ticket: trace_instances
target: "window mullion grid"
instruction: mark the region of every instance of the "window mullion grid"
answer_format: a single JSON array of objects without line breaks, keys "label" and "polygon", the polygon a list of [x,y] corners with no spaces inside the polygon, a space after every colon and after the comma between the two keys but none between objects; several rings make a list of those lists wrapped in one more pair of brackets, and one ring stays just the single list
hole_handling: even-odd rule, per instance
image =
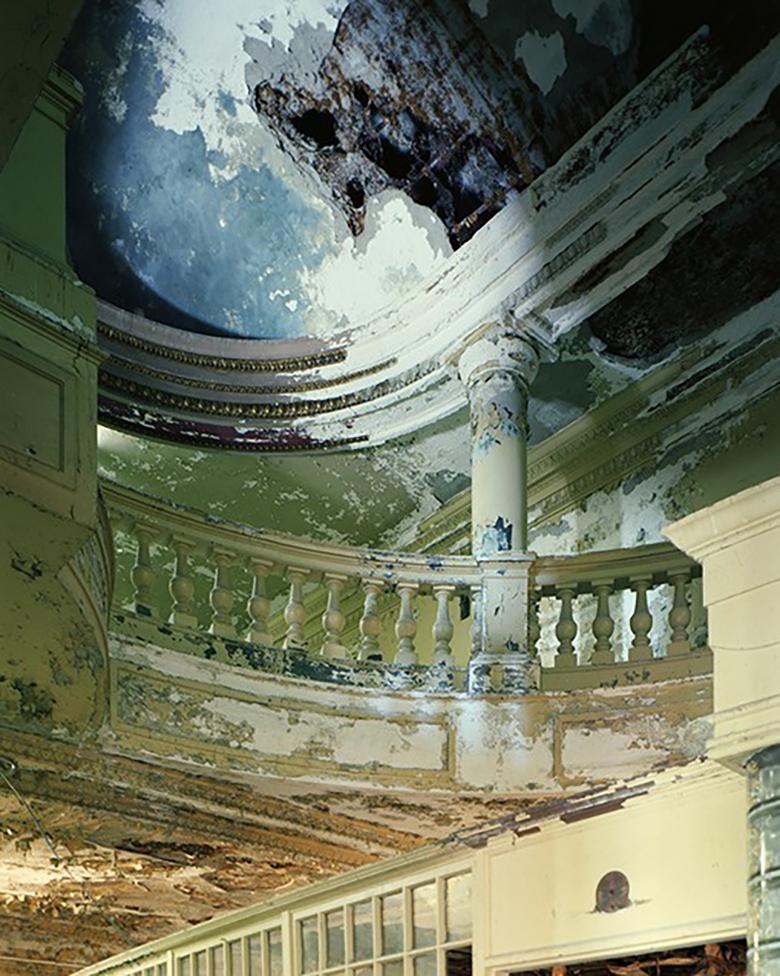
[{"label": "window mullion grid", "polygon": [[318,960],[317,972],[323,972],[327,967],[326,947],[325,918],[325,913],[320,911],[316,914],[317,926]]},{"label": "window mullion grid", "polygon": [[402,908],[403,930],[403,970],[404,976],[413,976],[413,965],[411,953],[413,946],[413,921],[412,898],[412,889],[408,886],[404,886],[403,891]]},{"label": "window mullion grid", "polygon": [[446,968],[444,963],[445,957],[445,952],[442,947],[446,940],[447,936],[446,926],[445,881],[443,877],[439,876],[436,880],[436,966],[437,976],[445,976]]},{"label": "window mullion grid", "polygon": [[262,976],[270,976],[271,968],[270,937],[270,928],[261,933],[261,964]]},{"label": "window mullion grid", "polygon": [[383,952],[382,942],[381,923],[380,900],[379,896],[375,895],[372,898],[373,959],[373,976],[381,976],[380,965],[377,961]]},{"label": "window mullion grid", "polygon": [[345,963],[347,967],[351,967],[354,962],[354,934],[353,930],[354,920],[353,905],[346,905],[344,909],[344,935]]}]

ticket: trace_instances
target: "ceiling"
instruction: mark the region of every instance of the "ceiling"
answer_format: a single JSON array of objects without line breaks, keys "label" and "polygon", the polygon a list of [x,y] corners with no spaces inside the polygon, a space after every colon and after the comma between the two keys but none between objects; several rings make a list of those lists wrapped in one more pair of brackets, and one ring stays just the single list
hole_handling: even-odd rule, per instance
[{"label": "ceiling", "polygon": [[389,6],[380,0],[226,0],[217,7],[208,0],[87,0],[61,60],[85,86],[85,103],[71,135],[69,151],[69,245],[77,272],[110,303],[178,328],[227,336],[276,338],[331,334],[399,301],[551,163],[701,22],[692,3],[684,17],[669,4],[626,0],[470,0],[406,0]]},{"label": "ceiling", "polygon": [[[619,99],[706,22],[727,75],[769,37],[771,15],[760,2],[743,11],[712,9],[712,4],[603,0],[407,0],[390,6],[377,0],[227,0],[217,9],[205,0],[87,0],[62,58],[85,86],[85,105],[71,133],[68,158],[69,245],[77,273],[118,309],[138,313],[147,332],[161,322],[170,345],[235,340],[251,362],[258,337],[324,354],[352,355],[349,336],[384,308],[398,306],[434,274],[445,281],[454,254],[541,175]],[[235,394],[239,419],[221,419],[205,438],[197,408],[214,375],[201,376],[184,407],[158,407],[127,363],[112,359],[102,374],[100,465],[106,477],[196,507],[207,497],[215,514],[284,531],[358,544],[401,544],[412,539],[419,521],[468,485],[469,450],[464,408],[428,424],[416,421],[426,399],[410,393],[403,408],[417,430],[378,448],[349,443],[350,411],[338,413],[339,439],[330,442],[311,432],[330,423],[330,413],[269,431],[270,456],[257,440],[240,456],[206,448],[240,448],[253,422],[239,415],[247,396]],[[652,271],[558,340],[559,360],[543,366],[531,392],[531,442],[539,442],[625,386],[682,345],[699,339],[775,287],[765,201],[773,193],[771,171],[730,191],[703,221],[684,227]],[[654,221],[554,299],[553,306],[576,302],[662,237],[667,225]],[[375,330],[366,344],[378,360],[393,352],[393,326]],[[369,444],[384,436],[385,414],[368,414]],[[120,343],[109,350],[137,363],[145,361]],[[328,366],[298,373],[294,379],[333,375]],[[260,382],[284,384],[286,374],[260,374]],[[223,381],[247,383],[247,373],[232,371]]]}]

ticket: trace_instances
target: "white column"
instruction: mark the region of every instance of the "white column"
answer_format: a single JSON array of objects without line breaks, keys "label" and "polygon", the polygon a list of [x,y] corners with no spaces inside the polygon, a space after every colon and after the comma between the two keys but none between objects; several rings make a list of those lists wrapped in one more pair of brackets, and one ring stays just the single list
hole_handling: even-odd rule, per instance
[{"label": "white column", "polygon": [[[780,973],[780,664],[780,630],[776,621],[780,598],[780,476],[722,500],[669,526],[664,533],[672,542],[702,564],[704,601],[708,614],[708,641],[713,653],[713,701],[712,732],[707,749],[708,756],[730,767],[747,771],[748,872],[747,885],[748,897],[747,930],[749,976]],[[679,628],[687,627],[686,614],[679,614]]]},{"label": "white column", "polygon": [[483,568],[480,619],[473,634],[476,654],[471,663],[470,685],[473,691],[528,691],[531,683],[527,633],[528,611],[528,572],[531,560],[527,551],[527,420],[528,390],[540,364],[537,344],[510,325],[496,324],[468,344],[458,359],[458,370],[469,396],[471,431],[472,552]]},{"label": "white column", "polygon": [[535,343],[505,326],[494,326],[466,347],[458,361],[459,374],[467,389],[470,404],[472,503],[472,552],[480,558],[496,557],[504,553],[525,552],[527,545],[527,417],[528,391],[539,366],[539,355]]}]

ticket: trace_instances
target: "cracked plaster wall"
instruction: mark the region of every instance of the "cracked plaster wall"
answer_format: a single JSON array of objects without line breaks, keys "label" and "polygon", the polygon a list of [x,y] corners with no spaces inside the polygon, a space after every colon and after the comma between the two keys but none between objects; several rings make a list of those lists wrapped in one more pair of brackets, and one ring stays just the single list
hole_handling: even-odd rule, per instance
[{"label": "cracked plaster wall", "polygon": [[[571,783],[598,782],[606,776],[637,776],[661,762],[691,758],[701,753],[711,695],[709,678],[630,688],[603,689],[528,697],[519,702],[409,692],[405,694],[342,687],[249,672],[225,664],[167,651],[134,639],[113,636],[111,654],[117,695],[113,702],[112,731],[126,754],[142,752],[208,766],[328,782],[349,779],[354,784],[396,786],[400,789],[548,793]],[[642,720],[635,722],[637,707],[641,709]]]}]

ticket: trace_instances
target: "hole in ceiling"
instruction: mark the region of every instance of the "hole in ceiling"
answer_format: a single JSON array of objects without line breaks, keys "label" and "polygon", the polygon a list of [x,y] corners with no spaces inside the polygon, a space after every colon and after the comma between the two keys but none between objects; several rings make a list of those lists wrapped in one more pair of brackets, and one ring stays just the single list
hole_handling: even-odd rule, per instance
[{"label": "hole in ceiling", "polygon": [[330,112],[312,108],[307,110],[300,115],[291,117],[291,121],[296,130],[306,138],[312,141],[320,148],[332,147],[338,144],[335,119]]}]

